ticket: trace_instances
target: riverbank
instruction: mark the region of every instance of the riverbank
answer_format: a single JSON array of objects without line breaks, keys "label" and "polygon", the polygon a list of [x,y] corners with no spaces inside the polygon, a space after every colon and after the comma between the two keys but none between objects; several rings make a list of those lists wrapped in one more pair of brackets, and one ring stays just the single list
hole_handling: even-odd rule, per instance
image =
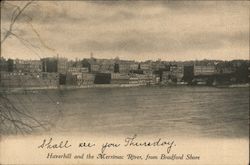
[{"label": "riverbank", "polygon": [[[0,92],[3,93],[10,93],[31,91],[46,90],[66,90],[77,89],[96,88],[122,88],[141,87],[170,87],[174,86],[178,87],[183,86],[188,86],[185,84],[178,84],[172,85],[174,84],[168,85],[150,85],[132,84],[90,84],[92,85],[76,86],[67,86],[63,85],[57,86],[50,86],[32,87],[0,87]],[[212,86],[210,87],[223,88],[248,88],[250,87],[249,83],[245,83],[247,84],[241,84],[223,85]],[[205,85],[195,85],[198,86],[207,86]]]},{"label": "riverbank", "polygon": [[43,90],[48,90],[52,89],[57,90],[55,89],[64,90],[78,89],[91,88],[120,88],[137,87],[143,86],[145,85],[133,84],[91,84],[93,85],[77,86],[63,86],[65,85],[57,86],[51,86],[33,87],[16,87],[6,88],[0,87],[0,92],[5,92],[9,93],[16,92],[30,91]]}]

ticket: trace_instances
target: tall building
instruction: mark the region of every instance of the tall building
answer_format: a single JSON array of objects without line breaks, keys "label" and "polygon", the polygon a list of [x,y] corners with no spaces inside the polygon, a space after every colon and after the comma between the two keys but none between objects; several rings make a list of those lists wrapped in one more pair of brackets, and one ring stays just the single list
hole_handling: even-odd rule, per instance
[{"label": "tall building", "polygon": [[57,72],[59,73],[63,73],[64,75],[67,71],[68,67],[68,59],[66,58],[57,58],[57,62],[58,60],[57,65]]},{"label": "tall building", "polygon": [[114,73],[119,73],[119,65],[120,64],[116,63],[114,65]]},{"label": "tall building", "polygon": [[7,68],[8,72],[13,72],[14,70],[14,60],[12,59],[8,59],[7,62]]},{"label": "tall building", "polygon": [[53,72],[57,72],[58,70],[57,63],[58,65],[58,60],[55,58],[47,57],[49,58],[45,58],[41,59],[42,63],[42,72],[47,72],[51,73]]},{"label": "tall building", "polygon": [[184,73],[183,80],[186,82],[191,83],[194,77],[194,66],[192,65],[190,66],[184,66]]}]

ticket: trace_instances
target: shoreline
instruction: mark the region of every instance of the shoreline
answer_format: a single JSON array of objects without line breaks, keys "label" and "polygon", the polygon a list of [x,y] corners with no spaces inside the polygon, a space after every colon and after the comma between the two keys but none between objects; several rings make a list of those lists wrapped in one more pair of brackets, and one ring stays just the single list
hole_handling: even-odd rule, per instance
[{"label": "shoreline", "polygon": [[145,86],[147,85],[131,84],[91,84],[93,85],[76,86],[58,86],[34,87],[14,87],[6,88],[0,87],[0,92],[5,92],[9,93],[20,92],[32,91],[47,90],[65,90],[78,89],[82,89],[99,88],[121,88],[138,87]]},{"label": "shoreline", "polygon": [[249,88],[250,86],[250,84],[248,83],[246,84],[241,84],[223,85],[214,86],[200,85],[194,85],[196,86],[190,85],[181,85],[183,84],[175,85],[151,85],[133,84],[96,84],[80,86],[63,86],[65,85],[57,86],[38,87],[0,87],[0,93],[6,93],[25,92],[31,91],[50,90],[63,90],[82,89],[101,88],[126,88],[145,87],[165,87],[163,88],[172,87],[181,87],[185,86],[194,87],[205,87],[224,88]]}]

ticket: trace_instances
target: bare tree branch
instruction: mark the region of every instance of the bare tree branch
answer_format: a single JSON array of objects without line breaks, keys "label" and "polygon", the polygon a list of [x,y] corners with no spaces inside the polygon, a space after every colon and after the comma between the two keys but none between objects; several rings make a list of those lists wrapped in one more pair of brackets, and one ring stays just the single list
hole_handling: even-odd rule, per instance
[{"label": "bare tree branch", "polygon": [[17,21],[24,11],[33,1],[33,0],[28,2],[21,8],[17,6],[15,10],[12,14],[11,22],[9,26],[9,28],[7,32],[3,38],[1,42],[2,45],[7,38],[8,38],[12,31],[16,21]]},{"label": "bare tree branch", "polygon": [[33,131],[37,128],[41,128],[45,130],[47,130],[50,123],[46,122],[44,123],[39,121],[35,118],[27,114],[27,112],[23,112],[16,107],[14,105],[7,97],[3,96],[1,96],[0,99],[1,104],[0,105],[2,105],[0,110],[1,120],[1,126],[5,125],[5,126],[9,125],[13,127],[15,131],[15,133],[19,133],[18,132],[22,134],[27,133],[29,133]]},{"label": "bare tree branch", "polygon": [[29,25],[30,25],[32,29],[35,33],[41,44],[46,48],[54,52],[56,51],[56,50],[50,47],[42,40],[40,35],[31,23],[29,21]]},{"label": "bare tree branch", "polygon": [[[16,134],[19,133],[23,134],[32,132],[34,129],[41,128],[45,130],[49,130],[47,129],[52,125],[49,121],[42,122],[37,119],[31,115],[29,115],[27,110],[25,106],[23,111],[18,107],[16,107],[14,103],[6,96],[5,97],[4,93],[0,93],[0,133],[3,131],[7,131],[14,130]],[[1,1],[1,9],[6,5],[12,6],[14,8],[12,13],[11,16],[10,23],[7,29],[5,29],[6,33],[5,33],[3,38],[1,41],[1,47],[8,37],[12,36],[19,40],[22,44],[30,50],[32,50],[35,54],[41,58],[40,56],[35,50],[40,48],[16,33],[14,29],[15,26],[17,21],[22,18],[28,18],[27,22],[30,26],[32,30],[37,37],[42,46],[51,51],[55,52],[55,49],[52,48],[47,45],[42,39],[42,38],[38,32],[34,27],[32,24],[32,19],[30,16],[26,15],[24,11],[35,1],[31,0],[25,3],[23,7],[8,2],[4,0],[5,1]],[[48,97],[52,102],[56,102],[49,96]],[[59,115],[63,115],[59,109]],[[0,57],[1,59],[1,55],[0,53]]]}]

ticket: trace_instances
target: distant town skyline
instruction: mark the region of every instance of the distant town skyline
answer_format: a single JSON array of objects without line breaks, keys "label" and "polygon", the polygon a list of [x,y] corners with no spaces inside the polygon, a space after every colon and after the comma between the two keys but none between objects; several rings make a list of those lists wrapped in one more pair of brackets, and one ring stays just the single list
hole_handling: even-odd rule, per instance
[{"label": "distant town skyline", "polygon": [[[119,57],[120,59],[142,61],[160,59],[166,61],[171,61],[200,60],[206,59],[217,60],[227,60],[240,59],[249,60],[249,2],[245,1],[238,2],[234,1],[169,1],[137,1],[135,2],[127,1],[38,1],[30,5],[24,12],[24,16],[19,19],[14,26],[13,31],[16,35],[21,36],[28,43],[24,44],[19,39],[14,36],[9,37],[1,46],[1,56],[5,58],[34,59],[57,56],[64,57],[74,60],[75,59],[89,58],[92,51],[94,58],[109,59]],[[1,10],[1,38],[9,27],[11,15],[10,10],[15,5],[21,6],[25,5],[25,1],[6,1],[8,2]]]}]

